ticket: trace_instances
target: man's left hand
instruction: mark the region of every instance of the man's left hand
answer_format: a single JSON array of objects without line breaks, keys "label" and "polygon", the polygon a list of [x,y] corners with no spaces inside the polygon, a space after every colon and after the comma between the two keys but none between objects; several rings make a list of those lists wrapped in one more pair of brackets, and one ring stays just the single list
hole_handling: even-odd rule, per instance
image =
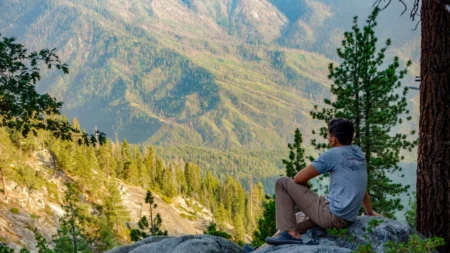
[{"label": "man's left hand", "polygon": [[383,215],[378,213],[374,211],[370,212],[372,213],[367,213],[368,216],[371,216],[384,217]]}]

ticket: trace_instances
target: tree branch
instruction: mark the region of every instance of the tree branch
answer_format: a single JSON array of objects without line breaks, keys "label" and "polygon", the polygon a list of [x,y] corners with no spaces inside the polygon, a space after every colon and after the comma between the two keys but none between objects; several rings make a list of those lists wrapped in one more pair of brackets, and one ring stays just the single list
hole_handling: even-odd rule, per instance
[{"label": "tree branch", "polygon": [[[414,21],[416,17],[420,17],[419,10],[419,8],[420,0],[414,0],[413,6],[410,13],[410,18]],[[380,7],[380,11],[385,9],[391,4],[392,0],[376,0],[373,5],[374,7],[376,6]],[[403,5],[404,9],[401,14],[402,15],[407,11],[408,7],[404,1],[405,0],[397,0]],[[450,4],[450,0],[437,0],[439,1],[443,4]],[[416,30],[420,21],[420,19],[416,26],[414,30]],[[380,6],[382,2],[385,3],[383,7],[381,7]]]}]

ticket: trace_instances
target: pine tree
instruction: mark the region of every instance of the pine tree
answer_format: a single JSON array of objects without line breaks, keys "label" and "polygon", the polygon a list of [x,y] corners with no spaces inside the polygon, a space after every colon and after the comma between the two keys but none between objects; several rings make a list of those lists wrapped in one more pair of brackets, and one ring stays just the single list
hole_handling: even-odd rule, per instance
[{"label": "pine tree", "polygon": [[0,253],[14,253],[14,250],[8,247],[8,245],[7,245],[2,242],[0,242]]},{"label": "pine tree", "polygon": [[271,236],[277,232],[276,225],[276,220],[275,203],[274,198],[269,198],[269,196],[267,201],[264,205],[264,211],[262,216],[258,221],[258,225],[256,230],[254,231],[252,245],[257,246],[264,244],[266,236]]},{"label": "pine tree", "polygon": [[294,178],[297,173],[302,169],[306,167],[305,158],[305,152],[304,147],[303,149],[301,145],[302,143],[302,135],[298,127],[295,131],[294,138],[294,142],[295,143],[291,144],[289,142],[288,147],[290,151],[289,154],[289,160],[287,160],[283,159],[282,161],[285,166],[286,172],[286,176],[293,178]]},{"label": "pine tree", "polygon": [[144,173],[144,178],[145,182],[144,186],[147,187],[155,183],[155,174],[154,176],[155,170],[155,151],[153,146],[150,146],[147,154],[144,160],[144,168],[145,166]]},{"label": "pine tree", "polygon": [[38,253],[55,253],[54,251],[49,248],[48,248],[46,239],[35,229],[34,233],[35,235],[35,239],[37,243]]},{"label": "pine tree", "polygon": [[[264,206],[263,216],[259,218],[257,227],[254,233],[254,239],[252,244],[258,246],[264,243],[265,237],[273,235],[276,231],[275,214],[275,202],[274,198],[268,198],[267,202]],[[297,173],[301,170],[306,167],[305,158],[305,151],[302,147],[302,135],[299,129],[297,128],[294,134],[294,144],[287,144],[290,151],[288,160],[284,159],[282,161],[285,166],[286,176],[294,178]],[[273,217],[273,221],[269,220]]]},{"label": "pine tree", "polygon": [[[337,49],[337,54],[342,60],[341,65],[336,67],[331,63],[329,67],[329,78],[334,82],[331,86],[331,92],[336,100],[324,99],[324,103],[330,107],[320,110],[315,106],[316,110],[311,112],[312,117],[327,122],[333,118],[346,118],[354,122],[355,128],[354,144],[359,145],[364,152],[368,167],[368,190],[374,209],[387,216],[392,217],[395,211],[403,209],[399,196],[407,191],[408,186],[393,183],[388,175],[402,170],[397,164],[403,159],[402,150],[411,151],[417,142],[408,140],[408,135],[403,133],[391,134],[396,127],[404,121],[402,116],[408,115],[406,94],[408,90],[405,86],[402,90],[401,79],[406,75],[407,69],[398,70],[399,66],[399,60],[397,56],[385,70],[379,70],[384,63],[385,53],[392,41],[387,40],[384,47],[377,52],[376,47],[377,39],[374,32],[379,11],[377,7],[369,17],[366,26],[361,30],[358,26],[358,18],[354,18],[353,32],[344,32],[345,40],[342,41],[342,48]],[[313,144],[318,148],[326,148],[328,144],[318,143],[313,139]],[[327,127],[320,128],[320,135],[326,139]],[[407,116],[406,121],[412,118]],[[408,62],[407,67],[412,63]]]},{"label": "pine tree", "polygon": [[243,245],[245,234],[245,230],[244,226],[243,217],[241,214],[235,214],[233,218],[233,226],[234,228],[233,233],[234,241],[240,245]]},{"label": "pine tree", "polygon": [[[151,192],[148,190],[145,199],[145,203],[149,205],[150,223],[148,221],[146,216],[141,217],[140,221],[138,223],[139,229],[132,229],[130,232],[130,236],[133,241],[138,241],[150,235],[168,235],[167,230],[161,230],[162,218],[158,212],[153,218],[153,212],[156,207],[157,209],[157,205],[158,204],[154,203],[154,198]],[[147,234],[146,229],[149,229],[150,234]]]},{"label": "pine tree", "polygon": [[200,168],[198,165],[188,162],[185,167],[185,173],[188,189],[188,196],[197,196],[200,190]]},{"label": "pine tree", "polygon": [[215,178],[209,170],[202,182],[202,187],[203,197],[202,204],[206,206],[214,213],[215,213],[220,198],[220,194],[221,188],[219,180],[216,177]]},{"label": "pine tree", "polygon": [[206,231],[204,231],[204,234],[208,234],[209,235],[222,237],[227,239],[231,239],[232,237],[232,235],[224,231],[220,230],[218,230],[217,225],[216,223],[212,222],[208,226]]},{"label": "pine tree", "polygon": [[64,201],[64,206],[65,214],[60,221],[61,224],[55,239],[54,238],[55,248],[55,252],[62,253],[79,253],[77,252],[88,253],[92,251],[88,248],[88,244],[85,236],[82,232],[79,226],[80,219],[82,219],[79,213],[78,202],[79,204],[80,200],[78,196],[80,193],[77,188],[73,183],[67,183],[66,185],[67,189],[66,194]]},{"label": "pine tree", "polygon": [[177,192],[177,190],[174,184],[174,177],[173,172],[171,166],[168,167],[170,168],[166,168],[163,173],[164,183],[162,190],[164,194],[170,197],[172,197],[176,196]]},{"label": "pine tree", "polygon": [[107,178],[110,177],[114,178],[115,176],[115,166],[116,168],[115,160],[113,156],[112,146],[111,142],[107,140],[104,145],[100,146],[98,153],[98,159],[100,168],[105,174]]},{"label": "pine tree", "polygon": [[179,195],[183,194],[187,194],[188,189],[185,175],[184,170],[183,168],[176,167],[176,174],[177,190]]},{"label": "pine tree", "polygon": [[49,146],[50,152],[54,153],[56,162],[56,167],[60,170],[67,172],[71,172],[75,164],[75,144],[71,142],[67,141],[54,140],[56,141],[53,144]]},{"label": "pine tree", "polygon": [[241,184],[237,180],[230,176],[227,176],[225,183],[223,187],[223,193],[222,200],[224,204],[225,208],[231,217],[235,217],[240,214],[241,218],[245,216],[245,196],[244,191]]},{"label": "pine tree", "polygon": [[7,173],[9,169],[11,159],[14,157],[15,153],[13,147],[13,145],[5,128],[0,128],[0,170],[2,183],[2,187],[3,195],[7,197],[6,181]]},{"label": "pine tree", "polygon": [[126,139],[124,139],[121,145],[121,158],[123,162],[119,172],[117,172],[117,176],[120,178],[132,183],[137,180],[138,173],[136,163],[134,159],[133,158],[130,147]]},{"label": "pine tree", "polygon": [[155,173],[154,171],[155,178],[154,182],[157,189],[162,189],[164,182],[163,176],[164,168],[165,168],[164,161],[158,158],[157,160],[156,158],[155,169]]},{"label": "pine tree", "polygon": [[81,130],[81,128],[78,120],[76,119],[78,118],[73,118],[72,122],[72,126],[74,129]]},{"label": "pine tree", "polygon": [[445,245],[437,249],[441,253],[450,252],[450,214],[449,210],[450,204],[450,175],[449,171],[450,165],[450,136],[449,132],[450,118],[450,39],[450,0],[420,0],[415,0],[413,4],[421,5],[421,63],[420,72],[421,76],[420,93],[419,145],[418,149],[417,170],[417,231],[426,236],[433,235],[445,238]]},{"label": "pine tree", "polygon": [[217,208],[216,212],[214,212],[214,219],[217,223],[220,227],[221,226],[229,219],[229,216],[222,201],[220,201]]},{"label": "pine tree", "polygon": [[86,153],[86,147],[84,146],[76,146],[75,149],[74,159],[74,163],[71,169],[71,172],[78,178],[78,182],[82,187],[83,193],[87,190],[92,189],[93,181],[93,174],[88,157]]},{"label": "pine tree", "polygon": [[149,191],[148,190],[146,195],[145,202],[145,203],[149,205],[150,217],[150,234],[153,235],[167,234],[167,231],[161,231],[160,229],[162,221],[161,217],[160,217],[159,213],[157,213],[155,218],[153,218],[153,209],[157,208],[157,204],[155,203],[154,202],[154,197],[153,197],[151,192]]},{"label": "pine tree", "polygon": [[136,171],[134,175],[133,173],[132,179],[133,177],[132,181],[133,183],[142,187],[144,186],[145,182],[145,174],[144,176],[145,170],[144,161],[140,150],[139,147],[136,146],[134,149],[133,156],[134,163],[136,164]]},{"label": "pine tree", "polygon": [[107,225],[109,226],[110,230],[112,230],[116,236],[121,236],[125,228],[124,227],[125,222],[129,219],[129,213],[125,206],[122,203],[121,195],[116,182],[115,179],[111,179],[111,180],[108,186],[108,194],[104,197],[104,201],[102,209],[102,213],[105,217],[107,221]]},{"label": "pine tree", "polygon": [[94,171],[96,171],[96,175],[95,176],[96,180],[92,180],[89,185],[89,191],[92,192],[96,192],[99,190],[101,182],[104,180],[104,173],[98,173],[99,166],[99,162],[97,158],[96,151],[96,147],[92,146],[88,147],[85,146],[86,151],[87,155],[88,163],[89,174],[86,176],[92,176],[91,179],[95,178],[94,177]]},{"label": "pine tree", "polygon": [[252,186],[251,189],[250,194],[248,198],[248,211],[250,212],[248,232],[253,231],[254,231],[255,228],[263,210],[263,203],[265,198],[263,186],[261,182],[258,182],[258,183]]},{"label": "pine tree", "polygon": [[117,237],[111,229],[111,228],[107,219],[105,215],[101,215],[98,220],[98,228],[96,232],[95,236],[92,240],[92,241],[94,252],[104,252],[116,246],[120,245],[120,242],[118,242]]}]

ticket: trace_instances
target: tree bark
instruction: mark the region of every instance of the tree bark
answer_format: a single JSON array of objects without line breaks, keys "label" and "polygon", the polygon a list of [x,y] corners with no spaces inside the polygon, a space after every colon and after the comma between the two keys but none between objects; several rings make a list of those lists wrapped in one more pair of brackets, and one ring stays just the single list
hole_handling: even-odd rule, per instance
[{"label": "tree bark", "polygon": [[417,228],[419,232],[426,236],[436,235],[445,239],[446,245],[438,249],[441,252],[450,252],[450,125],[450,14],[445,5],[436,0],[423,0],[421,12],[422,31],[421,46],[421,75],[420,98],[419,142],[418,151],[417,190]]},{"label": "tree bark", "polygon": [[6,182],[5,172],[3,167],[1,167],[2,178],[3,190],[3,194],[6,198],[7,197]]},{"label": "tree bark", "polygon": [[73,244],[74,253],[76,253],[78,252],[77,243],[77,238],[75,224],[74,210],[73,209],[72,204],[70,204],[71,218],[70,225],[71,225]]}]

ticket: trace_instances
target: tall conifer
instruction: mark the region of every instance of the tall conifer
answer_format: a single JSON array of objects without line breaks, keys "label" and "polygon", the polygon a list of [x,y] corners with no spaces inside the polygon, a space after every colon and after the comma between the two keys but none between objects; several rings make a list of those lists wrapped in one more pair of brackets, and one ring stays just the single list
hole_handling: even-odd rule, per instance
[{"label": "tall conifer", "polygon": [[[131,240],[136,241],[145,238],[150,235],[168,235],[167,230],[161,230],[162,220],[161,215],[157,212],[154,216],[154,209],[158,208],[154,200],[154,198],[151,192],[147,191],[145,199],[145,203],[149,205],[150,223],[146,216],[142,216],[138,223],[139,229],[131,229],[130,234]],[[150,234],[147,234],[146,229],[149,229]]]},{"label": "tall conifer", "polygon": [[294,137],[294,141],[292,144],[288,143],[288,147],[290,151],[289,156],[289,160],[283,159],[282,161],[285,166],[286,172],[286,176],[293,178],[300,170],[306,167],[305,158],[305,151],[303,147],[302,149],[302,135],[298,127],[295,131]]},{"label": "tall conifer", "polygon": [[153,146],[150,146],[148,150],[148,152],[144,160],[144,179],[145,183],[144,186],[147,187],[154,183],[155,181],[155,151]]},{"label": "tall conifer", "polygon": [[125,206],[122,203],[121,194],[116,183],[115,179],[111,179],[108,186],[107,190],[108,190],[107,194],[104,198],[102,212],[106,219],[109,226],[114,232],[115,236],[120,236],[124,229],[124,225],[126,221],[127,221],[129,217],[129,213]]},{"label": "tall conifer", "polygon": [[[387,40],[384,46],[377,52],[377,39],[374,31],[379,10],[377,7],[369,17],[363,29],[359,29],[357,16],[354,18],[352,32],[345,32],[341,47],[336,51],[342,62],[339,66],[329,65],[329,78],[334,81],[330,88],[334,99],[325,99],[324,103],[329,107],[319,110],[317,109],[311,112],[312,117],[327,122],[333,118],[346,118],[354,122],[355,128],[354,144],[359,145],[363,151],[368,164],[368,170],[369,182],[368,189],[375,210],[388,216],[392,216],[395,211],[403,208],[400,202],[399,195],[405,193],[408,187],[393,182],[387,175],[402,171],[398,164],[403,158],[401,150],[411,151],[417,142],[408,140],[408,134],[402,133],[398,127],[405,120],[410,120],[406,96],[408,88],[402,86],[400,80],[404,78],[411,63],[407,62],[405,69],[399,69],[399,57],[394,57],[393,62],[382,70],[386,51],[392,42]],[[327,143],[318,143],[313,139],[313,144],[318,148],[327,148]],[[327,133],[327,127],[322,127],[319,134],[326,139]]]},{"label": "tall conifer", "polygon": [[86,253],[91,252],[88,245],[86,238],[82,231],[80,227],[80,221],[84,218],[80,215],[79,208],[80,198],[81,192],[79,191],[77,186],[72,183],[67,183],[66,185],[67,189],[64,201],[64,208],[65,214],[60,221],[61,224],[55,239],[54,238],[55,248],[55,252],[68,253],[80,253],[78,252]]}]

